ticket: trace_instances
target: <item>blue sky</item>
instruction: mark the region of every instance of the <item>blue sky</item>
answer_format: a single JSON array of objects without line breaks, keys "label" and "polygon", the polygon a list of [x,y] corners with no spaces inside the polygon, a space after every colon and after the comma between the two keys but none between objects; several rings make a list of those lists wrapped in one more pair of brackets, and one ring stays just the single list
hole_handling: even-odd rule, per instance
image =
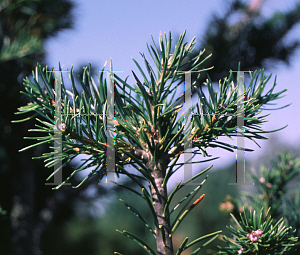
[{"label": "blue sky", "polygon": [[[226,8],[226,1],[219,0],[203,1],[134,1],[130,0],[120,1],[75,0],[78,6],[75,10],[75,29],[62,32],[56,37],[46,42],[47,62],[49,66],[58,68],[58,61],[68,70],[73,65],[75,69],[81,64],[90,62],[96,64],[97,70],[101,69],[106,61],[112,58],[114,70],[125,70],[117,75],[124,79],[128,74],[130,85],[133,81],[131,70],[138,72],[132,58],[136,59],[142,67],[143,63],[139,52],[147,53],[146,41],[151,44],[151,33],[157,43],[160,32],[171,31],[173,39],[187,29],[185,42],[190,41],[196,35],[196,48],[204,33],[211,16],[214,13],[222,14]],[[277,107],[292,103],[291,107],[275,111],[265,111],[272,114],[268,117],[269,122],[264,124],[264,130],[271,130],[280,128],[288,124],[287,128],[276,133],[281,141],[289,145],[299,144],[300,138],[298,110],[300,106],[300,86],[298,77],[300,69],[300,50],[298,50],[292,60],[290,68],[282,64],[277,64],[275,68],[266,70],[266,74],[277,74],[277,92],[287,88],[286,96],[278,101]],[[295,0],[266,0],[262,6],[262,13],[267,17],[277,10],[283,11],[293,7],[296,2]],[[222,156],[212,164],[217,167],[235,162],[235,154],[222,150],[212,149],[208,151],[215,156]],[[262,148],[258,148],[253,142],[246,141],[246,146],[256,150],[250,153],[246,153],[246,160],[253,160],[263,153],[267,141],[258,141]],[[300,37],[300,27],[298,24],[286,37],[289,41]],[[275,76],[272,77],[267,90],[273,83]],[[230,141],[224,138],[220,141]],[[207,164],[202,167],[210,166]],[[234,139],[232,144],[236,143]]]}]

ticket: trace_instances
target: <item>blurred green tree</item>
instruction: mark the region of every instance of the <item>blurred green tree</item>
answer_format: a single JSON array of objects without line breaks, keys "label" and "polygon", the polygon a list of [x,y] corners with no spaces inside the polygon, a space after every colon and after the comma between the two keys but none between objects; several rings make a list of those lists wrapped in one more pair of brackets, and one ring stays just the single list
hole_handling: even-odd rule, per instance
[{"label": "blurred green tree", "polygon": [[[190,59],[194,58],[198,49],[206,49],[205,56],[213,53],[212,57],[205,63],[205,67],[215,66],[206,72],[213,83],[217,82],[224,77],[228,76],[229,70],[235,70],[239,62],[241,63],[241,70],[247,71],[252,70],[257,70],[263,67],[267,70],[277,63],[282,62],[289,66],[293,55],[300,45],[300,40],[291,41],[287,42],[286,37],[289,32],[300,22],[300,2],[296,3],[294,8],[285,12],[276,12],[269,18],[264,17],[261,13],[261,7],[265,0],[250,0],[246,2],[239,0],[221,2],[227,10],[219,16],[213,13],[211,20],[208,24],[204,36],[201,36],[202,40],[195,52],[190,55]],[[195,85],[199,88],[208,77],[205,73]],[[196,81],[197,73],[192,73],[192,83]],[[189,70],[191,65],[187,63],[182,70]],[[182,97],[175,105],[183,103],[184,98]],[[194,88],[192,88],[192,95],[196,93]],[[240,17],[237,21],[235,17]],[[183,78],[180,82],[184,82]]]},{"label": "blurred green tree", "polygon": [[75,7],[74,3],[68,0],[48,0],[44,1],[38,0],[3,0],[0,4],[0,109],[0,194],[1,205],[8,213],[2,218],[1,237],[1,254],[41,254],[39,249],[40,235],[45,225],[51,218],[53,205],[52,200],[57,201],[51,192],[51,187],[46,187],[41,183],[45,178],[42,162],[31,161],[32,156],[46,151],[47,147],[41,146],[35,150],[31,150],[23,154],[18,153],[19,149],[28,144],[23,138],[27,133],[28,128],[34,127],[34,121],[11,125],[11,121],[18,108],[29,100],[20,94],[22,81],[25,76],[30,74],[37,61],[44,63],[45,54],[44,47],[44,41],[57,35],[60,31],[72,28],[74,17],[72,11]]}]

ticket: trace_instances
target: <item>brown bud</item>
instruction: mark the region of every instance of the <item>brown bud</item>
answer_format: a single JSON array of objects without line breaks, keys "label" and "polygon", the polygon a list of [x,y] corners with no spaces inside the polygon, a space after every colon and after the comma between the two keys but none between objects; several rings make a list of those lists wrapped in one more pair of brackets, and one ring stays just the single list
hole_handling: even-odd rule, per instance
[{"label": "brown bud", "polygon": [[195,207],[205,196],[205,194],[202,195],[191,205],[189,209],[191,209]]}]

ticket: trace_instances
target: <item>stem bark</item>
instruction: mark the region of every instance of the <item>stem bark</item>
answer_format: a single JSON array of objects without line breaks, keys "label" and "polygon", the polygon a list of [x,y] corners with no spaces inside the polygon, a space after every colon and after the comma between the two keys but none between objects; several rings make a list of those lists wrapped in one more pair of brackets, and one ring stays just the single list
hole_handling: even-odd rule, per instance
[{"label": "stem bark", "polygon": [[[164,213],[164,208],[166,204],[168,196],[167,195],[167,187],[162,187],[163,182],[165,175],[167,162],[162,162],[160,158],[157,168],[155,165],[154,159],[149,152],[149,160],[146,165],[151,172],[151,173],[154,178],[157,187],[160,194],[156,194],[156,191],[151,183],[151,191],[153,202],[153,206],[157,216],[159,225],[155,227],[156,235],[157,251],[157,255],[174,255],[173,248],[171,232],[171,227],[169,211],[168,209],[165,216]],[[162,233],[160,228],[163,228],[164,230],[165,245],[164,245]],[[161,159],[164,160],[166,159]]]}]

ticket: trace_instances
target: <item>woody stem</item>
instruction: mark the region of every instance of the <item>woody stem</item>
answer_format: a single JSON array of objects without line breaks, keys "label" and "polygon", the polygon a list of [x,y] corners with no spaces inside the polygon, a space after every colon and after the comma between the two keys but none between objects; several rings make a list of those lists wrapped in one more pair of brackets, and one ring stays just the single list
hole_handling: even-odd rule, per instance
[{"label": "woody stem", "polygon": [[[164,178],[165,169],[165,164],[161,163],[158,163],[158,167],[155,166],[154,159],[151,155],[146,165],[149,170],[151,169],[151,172],[157,187],[159,194],[157,194],[152,184],[151,185],[151,191],[153,202],[153,206],[157,216],[159,225],[155,227],[156,231],[157,255],[173,255],[173,248],[171,232],[171,227],[169,211],[164,216],[164,208],[166,204],[167,200],[167,189],[166,184],[164,187],[162,186]],[[165,243],[164,245],[162,234],[164,235]]]}]

